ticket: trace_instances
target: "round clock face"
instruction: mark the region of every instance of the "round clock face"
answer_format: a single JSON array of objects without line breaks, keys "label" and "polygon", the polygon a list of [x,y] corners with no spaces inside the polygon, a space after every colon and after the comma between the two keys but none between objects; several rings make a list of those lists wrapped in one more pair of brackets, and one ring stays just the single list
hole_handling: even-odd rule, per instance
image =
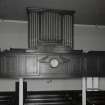
[{"label": "round clock face", "polygon": [[53,67],[57,67],[59,65],[59,61],[58,60],[54,58],[54,60],[53,58],[50,62],[50,66]]}]

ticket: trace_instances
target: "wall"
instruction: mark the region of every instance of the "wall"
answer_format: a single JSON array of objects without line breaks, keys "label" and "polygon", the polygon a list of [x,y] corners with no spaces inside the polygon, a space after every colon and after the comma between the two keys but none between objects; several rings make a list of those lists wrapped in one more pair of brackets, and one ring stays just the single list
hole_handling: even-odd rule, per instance
[{"label": "wall", "polygon": [[[105,50],[105,46],[104,48],[105,42],[105,26],[101,26],[87,25],[74,25],[74,49],[83,49],[84,51],[93,50]],[[17,21],[8,21],[0,20],[0,47],[1,49],[10,48],[27,48],[27,38],[28,32],[27,22]],[[67,80],[27,80],[28,82],[28,90],[63,90],[77,90],[81,89],[82,83],[81,79],[69,79]],[[10,80],[4,79],[6,80],[1,79],[0,82],[0,91],[15,91],[15,81],[18,81],[16,80]],[[101,89],[105,89],[105,85],[104,81],[105,79],[100,78],[99,87]]]},{"label": "wall", "polygon": [[75,25],[74,32],[74,48],[77,49],[83,49],[84,51],[95,50],[105,50],[105,26],[101,26],[91,25]]}]

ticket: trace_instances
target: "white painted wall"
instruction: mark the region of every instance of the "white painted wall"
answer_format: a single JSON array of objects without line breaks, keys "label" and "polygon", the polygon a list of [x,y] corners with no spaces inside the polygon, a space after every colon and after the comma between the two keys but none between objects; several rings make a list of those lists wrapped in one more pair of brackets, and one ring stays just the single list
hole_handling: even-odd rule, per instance
[{"label": "white painted wall", "polygon": [[28,29],[27,24],[22,23],[8,22],[0,22],[0,48],[27,48],[27,33]]},{"label": "white painted wall", "polygon": [[[74,48],[77,49],[83,49],[84,51],[93,50],[105,50],[105,26],[83,25],[75,25],[74,30]],[[0,48],[4,49],[5,48],[27,48],[27,39],[28,31],[27,22],[12,22],[2,21],[1,19],[0,24]],[[81,79],[70,79],[66,80],[27,80],[28,82],[28,90],[60,90],[58,89],[65,90],[77,90],[81,89],[81,85],[82,83]],[[0,82],[0,91],[15,91],[15,80],[10,80],[4,79],[6,80],[1,79]],[[100,78],[99,87],[100,89],[104,89],[105,91],[105,82],[104,84],[105,79]]]},{"label": "white painted wall", "polygon": [[74,32],[74,48],[77,49],[83,49],[84,51],[95,50],[105,50],[105,26],[101,26],[89,25],[75,25]]}]

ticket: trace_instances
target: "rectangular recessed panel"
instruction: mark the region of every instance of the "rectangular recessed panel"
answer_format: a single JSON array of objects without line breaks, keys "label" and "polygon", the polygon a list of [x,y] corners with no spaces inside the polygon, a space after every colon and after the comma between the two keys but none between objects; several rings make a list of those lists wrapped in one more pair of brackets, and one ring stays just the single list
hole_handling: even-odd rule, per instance
[{"label": "rectangular recessed panel", "polygon": [[[81,77],[82,75],[82,69],[83,71],[82,63],[83,59],[81,55],[77,55],[73,54],[75,55],[71,54],[72,55],[68,54],[63,55],[61,54],[53,54],[48,56],[46,55],[42,56],[44,55],[39,56],[40,60],[39,61],[39,70],[40,74],[44,75],[43,74],[47,75],[52,74],[52,76],[53,78],[53,75],[57,75],[58,73],[59,77],[61,75],[66,75],[70,77]],[[53,64],[50,63],[54,60],[57,60],[54,62],[57,62],[57,66],[56,64],[53,68]],[[42,58],[43,60],[43,61],[41,60]]]},{"label": "rectangular recessed panel", "polygon": [[3,53],[0,57],[0,74],[2,78],[2,76],[5,77],[16,77],[25,76],[34,75],[34,76],[39,74],[38,63],[38,59],[37,55],[21,53],[13,53],[9,52],[11,53]]},{"label": "rectangular recessed panel", "polygon": [[96,77],[104,77],[105,75],[105,52],[103,51],[91,51],[87,53],[87,70],[86,75],[88,76],[90,76],[93,77],[91,76]]}]

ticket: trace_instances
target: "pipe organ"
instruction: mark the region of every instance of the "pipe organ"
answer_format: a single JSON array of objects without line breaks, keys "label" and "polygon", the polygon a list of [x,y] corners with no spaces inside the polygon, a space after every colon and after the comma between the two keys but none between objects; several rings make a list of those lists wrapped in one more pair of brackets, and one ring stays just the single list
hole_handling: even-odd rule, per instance
[{"label": "pipe organ", "polygon": [[[74,38],[73,37],[73,23],[74,19],[73,19],[75,11],[63,10],[52,9],[38,8],[27,8],[28,20],[28,48],[26,49],[15,49],[11,48],[8,50],[0,51],[0,78],[11,78],[16,79],[14,78],[33,79],[65,79],[76,78],[97,77],[105,77],[105,51],[90,51],[86,53],[81,50],[75,50],[73,47]],[[61,99],[59,100],[63,99],[66,102],[68,102],[68,105],[70,104],[69,99],[69,93],[67,97],[66,94],[65,92],[64,95],[66,98],[66,100],[63,96],[63,98],[58,94],[54,93],[53,95],[51,93],[51,97],[55,94],[58,97],[54,96],[53,98],[55,97]],[[86,96],[86,92],[84,90],[82,94]],[[49,95],[45,93],[45,97],[49,97]],[[85,85],[84,83],[84,88],[82,89],[85,89]],[[27,98],[26,100],[32,100]],[[62,101],[62,105],[65,105]],[[92,104],[88,102],[89,105],[91,105]],[[81,92],[78,94],[82,95]],[[44,104],[39,104],[42,105],[46,105]],[[71,99],[72,101],[72,97],[70,97]],[[81,101],[79,105],[81,105]],[[29,94],[30,92],[26,93]],[[58,103],[55,104],[58,105]]]}]

